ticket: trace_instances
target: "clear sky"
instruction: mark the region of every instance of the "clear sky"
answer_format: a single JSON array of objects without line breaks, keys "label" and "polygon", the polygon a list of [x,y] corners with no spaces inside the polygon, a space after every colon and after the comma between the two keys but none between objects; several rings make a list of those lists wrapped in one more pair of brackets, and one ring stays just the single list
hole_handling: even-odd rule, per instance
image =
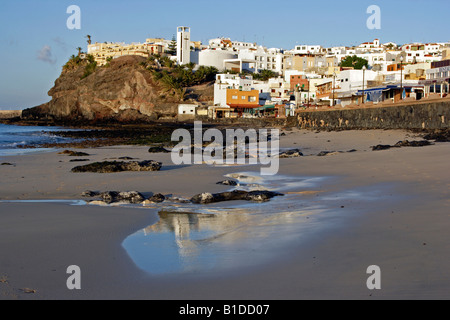
[{"label": "clear sky", "polygon": [[[364,0],[320,0],[316,1],[288,0],[225,0],[169,0],[165,1],[145,0],[68,0],[0,0],[0,109],[32,107],[51,100],[47,93],[60,73],[61,68],[72,54],[76,54],[76,48],[81,47],[86,50],[86,34],[91,35],[94,42],[144,42],[147,37],[163,37],[170,40],[175,33],[177,26],[191,26],[191,39],[207,44],[209,39],[223,36],[239,41],[256,42],[265,46],[293,49],[296,44],[316,44],[324,46],[355,45],[378,38],[384,43],[390,41],[402,44],[410,42],[446,42],[450,40],[448,17],[450,10],[450,0],[392,0],[388,1]],[[381,10],[381,29],[369,30],[365,24],[370,15],[366,11],[370,5],[378,5]],[[81,30],[68,30],[66,23],[70,15],[66,11],[71,4],[81,8]]]}]

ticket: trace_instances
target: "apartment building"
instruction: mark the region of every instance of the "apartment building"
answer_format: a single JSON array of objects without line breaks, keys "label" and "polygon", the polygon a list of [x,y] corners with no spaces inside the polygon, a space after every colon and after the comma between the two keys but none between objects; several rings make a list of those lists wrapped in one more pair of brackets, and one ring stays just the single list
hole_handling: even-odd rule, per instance
[{"label": "apartment building", "polygon": [[314,55],[293,55],[291,56],[286,56],[284,64],[286,68],[285,70],[294,70],[304,72],[314,72],[323,75],[331,75],[335,72],[339,72],[339,62],[336,56]]},{"label": "apartment building", "polygon": [[249,91],[253,90],[253,78],[250,76],[243,76],[232,74],[216,74],[216,80],[214,84],[214,105],[219,106],[226,107],[229,101],[227,93],[229,89],[234,89],[244,91]]},{"label": "apartment building", "polygon": [[248,68],[253,72],[257,72],[260,70],[270,70],[276,73],[281,74],[283,73],[284,64],[283,63],[284,59],[284,55],[280,49],[270,48],[272,49],[267,49],[261,46],[256,49],[246,49],[240,50],[238,54],[238,58],[247,61],[255,61],[249,64]]},{"label": "apartment building", "polygon": [[319,45],[296,45],[293,51],[294,54],[318,54],[325,53],[325,49],[321,48],[323,47]]},{"label": "apartment building", "polygon": [[152,54],[158,54],[160,55],[164,53],[164,48],[161,44],[147,43],[134,43],[130,44],[120,43],[100,43],[96,42],[96,43],[88,45],[88,54],[93,56],[98,65],[105,65],[109,59],[113,59],[121,56],[132,55],[136,55],[140,56],[147,57]]},{"label": "apartment building", "polygon": [[442,96],[449,93],[450,89],[449,85],[450,83],[450,58],[449,60],[445,60],[431,63],[431,68],[426,70],[426,81],[421,82],[425,87],[425,94],[428,95],[431,93],[438,93]]}]

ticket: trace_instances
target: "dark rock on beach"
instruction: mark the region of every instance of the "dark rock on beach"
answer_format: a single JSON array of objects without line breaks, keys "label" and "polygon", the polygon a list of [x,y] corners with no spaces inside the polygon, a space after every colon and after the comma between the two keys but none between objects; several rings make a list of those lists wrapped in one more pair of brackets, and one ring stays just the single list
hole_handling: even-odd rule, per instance
[{"label": "dark rock on beach", "polygon": [[330,154],[335,153],[335,151],[322,151],[318,153],[317,156],[326,156]]},{"label": "dark rock on beach", "polygon": [[84,162],[91,161],[89,159],[72,159],[68,162]]},{"label": "dark rock on beach", "polygon": [[384,145],[378,144],[380,145],[373,146],[372,149],[374,151],[382,150],[386,150],[391,148],[391,145]]},{"label": "dark rock on beach", "polygon": [[159,171],[163,163],[150,160],[146,160],[141,162],[135,161],[128,162],[110,161],[97,162],[82,166],[78,166],[70,170],[75,173],[89,172],[100,173],[111,173],[127,171]]},{"label": "dark rock on beach", "polygon": [[372,150],[375,151],[382,150],[386,150],[391,148],[410,147],[420,147],[429,145],[433,144],[427,140],[413,141],[403,140],[405,141],[400,141],[393,145],[377,145],[372,147]]},{"label": "dark rock on beach", "polygon": [[93,191],[89,190],[85,191],[81,194],[84,197],[95,197],[100,195],[100,193],[98,192]]},{"label": "dark rock on beach", "polygon": [[289,150],[282,152],[279,154],[279,158],[287,158],[298,157],[303,156],[303,154],[300,149],[293,149]]},{"label": "dark rock on beach", "polygon": [[122,202],[135,204],[142,203],[146,198],[140,193],[136,191],[131,191],[123,192],[113,191],[101,192],[103,193],[88,190],[82,193],[82,197],[97,197],[101,198],[104,202],[109,203]]},{"label": "dark rock on beach", "polygon": [[430,145],[433,143],[431,143],[427,140],[416,141],[412,141],[404,140],[405,141],[400,141],[395,144],[394,147],[417,147]]},{"label": "dark rock on beach", "polygon": [[156,193],[158,194],[155,194],[148,199],[151,202],[160,203],[166,200],[165,196],[160,193]]},{"label": "dark rock on beach", "polygon": [[201,204],[205,204],[226,201],[238,200],[242,200],[262,202],[267,201],[272,198],[276,196],[282,196],[283,194],[275,192],[269,191],[251,191],[236,190],[229,192],[225,192],[213,194],[209,193],[204,193],[196,195],[191,198],[191,203]]},{"label": "dark rock on beach", "polygon": [[113,201],[115,202],[117,201],[121,202],[136,203],[140,203],[145,200],[145,197],[143,195],[136,191],[131,191],[127,192],[120,192]]},{"label": "dark rock on beach", "polygon": [[80,157],[83,156],[89,156],[89,154],[82,152],[77,152],[69,150],[65,150],[57,154],[72,156]]},{"label": "dark rock on beach", "polygon": [[440,129],[442,130],[437,130],[433,132],[431,132],[425,135],[423,138],[427,140],[433,140],[436,142],[450,142],[450,129]]},{"label": "dark rock on beach", "polygon": [[150,147],[148,151],[150,153],[169,153],[172,152],[168,150],[163,147],[159,146],[153,146],[155,147]]},{"label": "dark rock on beach", "polygon": [[222,180],[224,181],[220,181],[215,184],[218,184],[223,185],[236,186],[237,184],[237,182],[233,180]]}]

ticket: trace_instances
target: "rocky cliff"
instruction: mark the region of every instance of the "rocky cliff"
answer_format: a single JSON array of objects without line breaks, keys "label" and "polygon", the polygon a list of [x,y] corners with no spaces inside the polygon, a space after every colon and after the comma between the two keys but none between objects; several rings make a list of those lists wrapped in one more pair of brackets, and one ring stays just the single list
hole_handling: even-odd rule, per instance
[{"label": "rocky cliff", "polygon": [[92,73],[86,73],[89,62],[87,61],[64,67],[60,77],[55,81],[55,85],[48,93],[52,98],[50,102],[23,111],[22,118],[26,120],[43,119],[58,121],[83,122],[105,122],[109,121],[130,122],[139,122],[157,119],[162,116],[167,117],[175,117],[180,99],[176,94],[163,90],[158,82],[154,80],[150,71],[145,67],[146,59],[138,56],[125,56],[113,60],[106,66],[96,67]]}]

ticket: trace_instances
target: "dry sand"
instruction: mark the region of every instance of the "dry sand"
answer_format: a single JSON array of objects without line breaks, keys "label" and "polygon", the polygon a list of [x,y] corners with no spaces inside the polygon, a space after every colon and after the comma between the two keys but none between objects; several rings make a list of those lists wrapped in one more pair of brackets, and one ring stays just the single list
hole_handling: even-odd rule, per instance
[{"label": "dry sand", "polygon": [[[0,203],[0,299],[290,299],[450,299],[450,242],[447,237],[450,227],[450,210],[448,158],[450,154],[450,144],[442,143],[418,148],[406,147],[374,152],[370,147],[377,144],[393,144],[400,140],[420,138],[403,131],[368,131],[316,132],[293,129],[281,137],[280,146],[284,148],[300,148],[305,157],[280,160],[280,174],[336,177],[318,188],[324,194],[348,190],[364,190],[366,194],[372,192],[377,199],[369,204],[353,199],[336,199],[335,227],[314,234],[302,243],[292,243],[289,255],[253,269],[206,276],[154,276],[141,271],[128,256],[121,243],[128,235],[157,221],[157,215],[153,210],[110,207],[76,206],[60,203]],[[171,165],[170,154],[149,154],[146,147],[119,146],[81,150],[90,154],[87,158],[94,161],[127,156],[143,160],[150,159],[164,162],[160,172],[129,172],[111,174],[71,173],[70,168],[84,163],[68,162],[73,158],[52,152],[2,158],[0,162],[10,162],[15,166],[1,166],[0,200],[78,199],[84,190],[140,191],[145,194],[160,193],[186,197],[202,192],[217,192],[228,188],[214,184],[228,173],[246,171],[250,167],[210,167],[206,165],[178,166]],[[66,267],[74,264],[80,266],[82,273],[82,290],[68,290],[66,286]],[[367,290],[366,281],[369,276],[366,271],[371,264],[381,267],[381,290]],[[319,157],[315,155],[321,151],[347,151],[352,149],[358,150]]]}]

